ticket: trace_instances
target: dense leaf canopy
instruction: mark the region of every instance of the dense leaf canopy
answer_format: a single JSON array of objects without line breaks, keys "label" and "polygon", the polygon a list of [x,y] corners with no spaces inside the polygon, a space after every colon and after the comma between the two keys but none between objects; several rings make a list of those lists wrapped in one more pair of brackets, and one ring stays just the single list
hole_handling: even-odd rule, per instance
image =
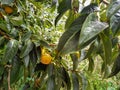
[{"label": "dense leaf canopy", "polygon": [[[109,83],[109,80],[115,76],[114,80],[119,78],[120,64],[120,36],[120,0],[59,0],[0,0],[0,89],[7,90],[105,90],[113,87]],[[103,78],[106,78],[108,81],[99,81]],[[119,89],[119,86],[117,89],[117,83],[115,88],[109,90]],[[48,64],[46,60],[51,60]],[[43,59],[44,55],[48,55]],[[47,64],[42,63],[46,62]]]}]

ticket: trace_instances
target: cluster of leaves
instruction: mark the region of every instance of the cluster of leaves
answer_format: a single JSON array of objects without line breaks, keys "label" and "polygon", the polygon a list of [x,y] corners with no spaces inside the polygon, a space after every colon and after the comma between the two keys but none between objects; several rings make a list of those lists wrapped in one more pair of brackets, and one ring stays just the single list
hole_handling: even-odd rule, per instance
[{"label": "cluster of leaves", "polygon": [[[87,81],[85,76],[81,69],[79,71],[79,63],[84,60],[88,60],[89,62],[88,71],[93,71],[95,63],[94,62],[94,57],[100,56],[103,61],[101,70],[101,74],[103,74],[104,78],[113,76],[117,74],[120,70],[120,61],[119,48],[120,50],[119,42],[120,18],[120,0],[111,0],[110,4],[106,3],[102,0],[97,0],[91,1],[90,5],[84,6],[84,1],[88,0],[83,0],[82,5],[82,10],[79,10],[80,6],[79,0],[52,0],[52,2],[47,0],[35,0],[37,1],[29,0],[1,0],[0,3],[0,85],[2,88],[9,89],[11,85],[13,85],[19,80],[24,79],[24,86],[21,88],[24,90],[28,89],[45,90],[43,89],[52,90],[60,90],[61,88],[67,90],[74,89],[72,90],[77,90],[84,89],[82,90],[90,89]],[[52,64],[46,65],[40,63],[41,49],[46,48],[49,52],[53,58]],[[65,29],[62,35],[58,32],[57,28],[60,21],[63,16],[67,17],[65,24]],[[9,6],[13,9],[13,13],[9,13],[5,12],[4,7]],[[72,61],[72,67],[68,60],[67,64],[65,59],[71,59]],[[61,35],[59,41],[54,37],[59,37],[57,36]],[[109,70],[113,63],[113,67],[111,73]],[[58,16],[53,11],[57,9]],[[52,45],[58,41],[58,45]],[[31,80],[27,80],[27,78],[31,78]],[[51,19],[55,19],[55,23],[53,20]],[[58,29],[63,29],[62,27]]]}]

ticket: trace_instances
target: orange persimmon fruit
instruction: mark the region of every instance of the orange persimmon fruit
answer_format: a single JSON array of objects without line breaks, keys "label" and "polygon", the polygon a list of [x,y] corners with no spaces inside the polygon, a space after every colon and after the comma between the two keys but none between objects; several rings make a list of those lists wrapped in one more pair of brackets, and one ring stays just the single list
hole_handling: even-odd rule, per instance
[{"label": "orange persimmon fruit", "polygon": [[9,6],[5,6],[4,9],[7,14],[9,14],[13,13],[13,8]]},{"label": "orange persimmon fruit", "polygon": [[42,55],[41,56],[40,62],[43,64],[50,64],[52,59],[52,57],[48,54],[46,53]]}]

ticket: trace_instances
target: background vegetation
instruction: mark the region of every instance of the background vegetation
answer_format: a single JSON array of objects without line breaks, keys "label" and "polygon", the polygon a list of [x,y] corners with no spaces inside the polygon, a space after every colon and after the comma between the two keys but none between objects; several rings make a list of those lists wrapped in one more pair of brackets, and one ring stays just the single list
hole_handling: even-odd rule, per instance
[{"label": "background vegetation", "polygon": [[[0,0],[0,89],[3,90],[120,90],[120,80],[119,82],[120,76],[119,72],[120,70],[120,53],[119,55],[120,47],[119,41],[120,27],[120,0],[84,0],[23,0]],[[43,55],[48,55],[44,57],[47,61],[43,60]]]}]

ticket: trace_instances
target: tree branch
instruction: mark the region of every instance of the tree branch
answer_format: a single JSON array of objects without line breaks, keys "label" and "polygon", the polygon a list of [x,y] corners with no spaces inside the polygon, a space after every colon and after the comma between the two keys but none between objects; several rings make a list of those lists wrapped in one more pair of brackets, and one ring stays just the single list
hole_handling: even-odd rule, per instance
[{"label": "tree branch", "polygon": [[4,36],[4,38],[8,40],[13,39],[11,37],[1,30],[0,31],[0,35]]},{"label": "tree branch", "polygon": [[10,83],[10,74],[12,65],[6,65],[5,67],[9,68],[8,69],[8,75],[7,79],[8,83],[8,90],[11,90]]},{"label": "tree branch", "polygon": [[102,1],[102,2],[107,5],[109,5],[109,2],[105,0]]}]

